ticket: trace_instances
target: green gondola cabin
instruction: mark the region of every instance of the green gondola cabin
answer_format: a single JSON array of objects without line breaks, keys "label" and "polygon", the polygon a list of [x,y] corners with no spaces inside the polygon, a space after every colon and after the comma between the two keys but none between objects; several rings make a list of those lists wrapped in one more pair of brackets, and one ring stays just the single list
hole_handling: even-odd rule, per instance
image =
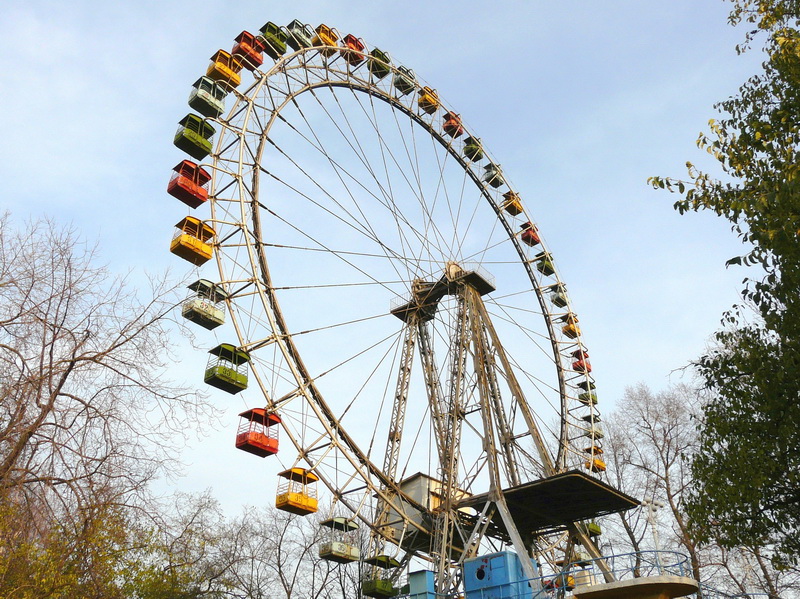
[{"label": "green gondola cabin", "polygon": [[389,54],[378,49],[374,48],[369,54],[369,70],[373,77],[377,79],[381,79],[389,74],[391,61]]},{"label": "green gondola cabin", "polygon": [[235,443],[236,448],[260,457],[265,457],[277,454],[279,449],[279,441],[278,432],[281,419],[277,414],[269,413],[263,408],[254,408],[240,413],[240,423],[237,431]]},{"label": "green gondola cabin", "polygon": [[239,349],[232,345],[223,343],[208,351],[210,357],[205,371],[204,380],[207,384],[231,394],[235,394],[247,388],[248,380],[248,364],[251,358],[246,351]]},{"label": "green gondola cabin", "polygon": [[336,49],[330,46],[336,46],[339,38],[338,32],[334,29],[324,24],[320,24],[315,30],[316,34],[312,40],[312,46],[320,48],[319,53],[326,57],[332,56],[336,51]]},{"label": "green gondola cabin", "polygon": [[504,184],[504,180],[501,173],[500,166],[493,163],[490,163],[484,166],[484,173],[483,180],[494,188],[497,188]]},{"label": "green gondola cabin", "polygon": [[596,391],[596,387],[593,382],[584,380],[576,385],[582,390],[578,396],[578,400],[585,405],[596,405],[598,402],[598,397]]},{"label": "green gondola cabin", "polygon": [[247,31],[242,31],[235,39],[236,44],[232,48],[232,55],[239,58],[245,69],[252,71],[259,67],[263,64],[263,58],[262,53],[266,46],[265,42],[262,38]]},{"label": "green gondola cabin", "polygon": [[229,295],[218,285],[205,279],[201,279],[192,283],[188,287],[193,293],[182,305],[182,316],[191,322],[199,325],[211,331],[225,322],[225,312],[223,308],[223,302]]},{"label": "green gondola cabin", "polygon": [[592,522],[587,523],[587,531],[590,537],[594,537],[601,536],[602,532],[601,526],[595,521],[590,521]]},{"label": "green gondola cabin", "polygon": [[332,517],[321,522],[320,526],[329,530],[321,532],[324,539],[319,548],[318,553],[320,558],[337,563],[348,563],[358,561],[360,557],[360,551],[356,544],[357,539],[355,534],[358,530],[358,524],[349,519],[342,517]]},{"label": "green gondola cabin", "polygon": [[535,261],[535,268],[545,276],[550,276],[554,274],[555,270],[553,262],[551,256],[545,252],[540,254],[536,256]]},{"label": "green gondola cabin", "polygon": [[350,66],[356,67],[363,63],[366,59],[364,52],[366,45],[363,40],[354,36],[353,34],[347,34],[343,40],[343,46],[341,53]]},{"label": "green gondola cabin", "polygon": [[309,25],[301,22],[295,18],[287,27],[287,43],[293,50],[298,51],[304,48],[308,48],[312,46],[312,42],[315,34],[313,28]]},{"label": "green gondola cabin", "polygon": [[541,242],[536,226],[529,221],[520,226],[521,231],[520,236],[520,240],[527,245],[532,247],[540,244]]},{"label": "green gondola cabin", "polygon": [[210,58],[211,62],[207,70],[206,75],[221,84],[225,89],[229,91],[238,86],[241,82],[240,72],[244,66],[242,61],[238,56],[233,56],[227,51],[220,49]]},{"label": "green gondola cabin", "polygon": [[215,133],[215,129],[200,116],[193,113],[192,112],[179,121],[179,127],[174,138],[174,145],[197,160],[202,160],[211,152],[212,146],[211,138]]},{"label": "green gondola cabin", "polygon": [[513,191],[509,191],[503,194],[504,201],[503,201],[501,208],[511,215],[516,216],[523,212],[523,207],[519,195]]},{"label": "green gondola cabin", "polygon": [[224,100],[228,92],[225,87],[210,77],[205,76],[201,76],[193,85],[188,101],[189,106],[204,116],[210,118],[217,118],[225,111],[225,104]]},{"label": "green gondola cabin", "polygon": [[575,359],[572,365],[572,369],[577,372],[590,373],[592,369],[589,359],[588,349],[580,348],[572,352],[571,356]]},{"label": "green gondola cabin", "polygon": [[278,474],[286,481],[279,484],[276,495],[276,507],[281,510],[298,515],[308,515],[316,512],[318,508],[318,502],[316,490],[316,483],[319,479],[317,475],[309,470],[298,467],[294,467]]},{"label": "green gondola cabin", "polygon": [[208,185],[212,176],[204,169],[192,161],[184,160],[173,168],[173,173],[167,187],[167,193],[181,201],[192,208],[196,208],[208,200]]},{"label": "green gondola cabin", "polygon": [[434,114],[440,105],[437,92],[433,89],[427,86],[425,86],[420,90],[418,98],[418,105],[421,110],[427,114]]},{"label": "green gondola cabin", "polygon": [[471,161],[476,162],[482,159],[483,155],[481,143],[479,138],[467,137],[464,142],[465,144],[463,150],[464,155]]},{"label": "green gondola cabin", "polygon": [[210,259],[213,252],[212,241],[216,234],[214,229],[195,217],[187,216],[176,224],[176,232],[170,245],[170,252],[190,262],[196,266],[200,266]]},{"label": "green gondola cabin", "polygon": [[403,66],[399,66],[394,76],[393,81],[394,87],[401,95],[406,95],[412,92],[415,88],[416,84],[416,80],[414,72],[410,69]]},{"label": "green gondola cabin", "polygon": [[272,22],[267,22],[259,31],[264,43],[263,50],[267,55],[276,60],[280,59],[286,52],[287,48],[288,31]]},{"label": "green gondola cabin", "polygon": [[394,597],[399,591],[393,586],[389,570],[400,567],[400,564],[396,558],[383,554],[378,554],[364,560],[364,563],[373,567],[371,575],[368,575],[362,582],[361,592],[364,596],[376,598],[376,599]]}]

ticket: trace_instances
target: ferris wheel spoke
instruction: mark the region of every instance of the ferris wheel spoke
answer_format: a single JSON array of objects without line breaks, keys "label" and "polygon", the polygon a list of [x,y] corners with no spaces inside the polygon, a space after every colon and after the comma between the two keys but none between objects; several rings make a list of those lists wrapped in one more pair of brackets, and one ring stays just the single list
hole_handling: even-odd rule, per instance
[{"label": "ferris wheel spoke", "polygon": [[[309,196],[274,174],[262,168],[262,170],[293,191],[316,206],[345,223],[371,240],[382,249],[389,252],[389,255],[398,256],[399,252],[389,251],[383,241],[372,232],[365,229],[361,220],[351,213],[324,188],[320,185],[312,175],[304,170],[300,165],[280,148],[276,146],[283,156],[290,160],[303,174],[310,181],[327,197],[337,205],[348,218],[346,219],[321,206]],[[361,188],[368,193],[378,202],[385,206],[382,200],[353,175],[340,167],[339,163],[328,154],[321,145],[300,134],[306,141],[326,158],[336,172],[337,176],[352,199],[353,195],[346,183],[346,180],[352,180]],[[402,222],[403,227],[415,235],[420,240],[424,239],[423,235],[415,229],[413,225],[403,217],[402,213],[387,206],[389,213]],[[340,173],[345,173],[348,177],[342,177]],[[270,139],[270,143],[275,144]]]},{"label": "ferris wheel spoke", "polygon": [[438,100],[432,112],[422,102],[430,89],[391,62],[381,77],[379,57],[354,66],[344,48],[312,48],[293,51],[256,75],[252,85],[229,96],[235,101],[228,116],[221,119],[209,195],[220,279],[240,348],[251,353],[251,371],[269,409],[279,413],[288,443],[297,450],[287,463],[314,473],[331,490],[337,507],[369,527],[373,552],[396,556],[402,562],[425,558],[437,572],[438,590],[462,594],[459,564],[487,549],[501,550],[510,541],[518,552],[533,550],[540,562],[563,550],[554,535],[515,530],[515,512],[504,503],[504,492],[585,462],[584,438],[590,438],[594,456],[596,441],[582,414],[594,414],[590,377],[569,359],[578,344],[557,322],[571,312],[559,275],[541,263],[549,254],[542,243],[522,234],[529,219],[516,194],[481,172],[485,159],[467,146],[476,139]]},{"label": "ferris wheel spoke", "polygon": [[[422,239],[427,243],[431,236],[431,230],[434,234],[439,248],[453,248],[445,243],[445,237],[439,229],[432,215],[435,204],[435,194],[433,205],[429,208],[419,187],[419,177],[415,186],[404,173],[396,156],[382,134],[377,122],[373,95],[368,95],[371,111],[367,111],[360,99],[354,92],[358,104],[372,127],[377,138],[386,177],[392,211],[401,214],[402,210],[394,200],[394,190],[391,184],[386,156],[388,155],[391,159],[392,166],[400,171],[403,180],[416,198],[425,215],[424,228],[422,232]],[[397,222],[398,232],[401,238],[405,235],[402,222]],[[408,156],[406,139],[398,125],[403,145]],[[422,258],[422,252],[418,257]]]}]

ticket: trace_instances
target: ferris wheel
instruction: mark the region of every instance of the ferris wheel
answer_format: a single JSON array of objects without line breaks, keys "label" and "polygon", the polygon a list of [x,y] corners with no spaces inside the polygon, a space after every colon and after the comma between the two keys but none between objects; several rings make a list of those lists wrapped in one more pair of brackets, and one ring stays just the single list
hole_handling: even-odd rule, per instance
[{"label": "ferris wheel", "polygon": [[[520,566],[530,580],[557,571],[580,551],[599,559],[591,519],[634,505],[603,482],[602,433],[591,363],[567,289],[531,213],[501,167],[459,115],[409,69],[355,36],[294,21],[286,28],[268,22],[257,35],[241,32],[231,53],[221,49],[191,91],[192,112],[181,121],[175,144],[201,163],[186,160],[176,166],[169,192],[195,208],[211,207],[204,217],[188,216],[179,223],[172,251],[199,266],[213,257],[219,274],[196,282],[183,314],[209,329],[221,325],[227,311],[237,340],[213,348],[205,381],[259,406],[242,412],[241,448],[262,456],[277,455],[284,465],[277,506],[300,515],[330,509],[323,523],[332,533],[326,555],[342,563],[361,559],[373,569],[363,594],[377,597],[394,595],[395,572],[414,559],[428,564],[438,593],[460,589],[470,559],[508,546],[524,557]],[[343,541],[359,526],[369,531],[368,547],[361,550]],[[252,72],[252,83],[241,85],[244,70]],[[281,427],[280,451],[274,432]]]}]

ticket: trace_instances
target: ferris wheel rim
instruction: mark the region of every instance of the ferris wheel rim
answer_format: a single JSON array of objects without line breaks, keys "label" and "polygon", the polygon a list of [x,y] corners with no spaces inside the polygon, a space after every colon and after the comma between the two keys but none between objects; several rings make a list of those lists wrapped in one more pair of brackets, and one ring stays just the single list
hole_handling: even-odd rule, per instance
[{"label": "ferris wheel rim", "polygon": [[[350,464],[357,469],[359,464],[368,468],[374,476],[394,492],[402,493],[396,481],[380,476],[384,473],[380,467],[367,458],[367,454],[361,450],[355,442],[347,437],[346,431],[336,424],[336,416],[326,403],[321,393],[314,391],[313,378],[303,364],[301,355],[285,322],[278,298],[271,289],[268,262],[264,253],[264,249],[258,216],[258,193],[253,193],[252,204],[253,209],[250,213],[255,231],[253,235],[247,235],[246,239],[254,244],[259,271],[267,289],[266,298],[277,318],[276,323],[283,334],[277,342],[281,349],[285,347],[292,361],[298,366],[307,389],[311,388],[313,397],[306,395],[306,399],[322,408],[320,413],[323,424],[330,425],[329,434],[346,435],[342,439],[357,458]],[[396,98],[383,93],[373,86],[359,83],[343,83],[318,82],[286,97],[283,107],[298,96],[312,89],[346,87],[386,102],[394,110],[399,110],[424,129],[456,159],[497,215],[501,216],[499,205],[492,198],[476,174],[455,151],[451,143],[420,116],[404,105]],[[554,362],[559,381],[559,394],[561,401],[560,417],[562,421],[562,432],[566,427],[566,396],[564,376],[565,369],[559,359],[560,353],[554,330],[554,323],[547,310],[543,291],[536,283],[529,261],[525,263],[523,250],[505,218],[498,218],[505,229],[511,242],[515,247],[528,272],[531,286],[538,300],[549,331],[550,340],[555,357]],[[280,60],[268,73],[261,76],[253,86],[242,95],[245,99],[266,80],[271,72],[277,72],[280,66],[296,56],[320,52],[317,48],[301,50]],[[255,163],[259,164],[262,149],[271,129],[271,125],[263,129],[261,140]],[[240,197],[242,222],[246,222],[248,211],[243,193]],[[246,336],[235,322],[236,329],[243,346],[247,344]],[[222,264],[222,258],[218,252],[217,257],[221,278],[225,281],[225,275]],[[258,169],[254,170],[254,189],[257,189]],[[559,444],[559,455],[566,443],[562,434],[562,440]],[[413,96],[422,86],[417,80]],[[390,65],[393,74],[397,72],[395,65]],[[218,154],[214,154],[214,163],[216,168]],[[561,285],[561,281],[556,273],[556,281]],[[280,113],[278,109],[272,119]],[[337,52],[342,48],[334,47]],[[376,487],[377,493],[382,490]],[[212,211],[215,205],[212,201]]]}]

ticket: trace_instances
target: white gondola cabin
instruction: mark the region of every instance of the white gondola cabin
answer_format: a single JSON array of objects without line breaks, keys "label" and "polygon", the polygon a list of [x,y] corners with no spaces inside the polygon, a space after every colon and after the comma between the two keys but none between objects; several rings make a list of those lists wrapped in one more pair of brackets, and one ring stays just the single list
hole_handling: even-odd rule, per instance
[{"label": "white gondola cabin", "polygon": [[188,101],[189,106],[201,114],[206,117],[213,118],[219,117],[225,111],[225,104],[224,100],[228,92],[224,85],[207,76],[202,76],[193,84]]},{"label": "white gondola cabin", "polygon": [[558,307],[566,307],[568,303],[568,299],[566,293],[565,287],[562,283],[558,283],[553,285],[548,288],[550,293],[550,299],[553,304]]},{"label": "white gondola cabin", "polygon": [[298,51],[304,48],[312,47],[312,41],[315,34],[314,29],[309,25],[301,22],[295,18],[287,27],[287,36],[286,41],[293,50]]},{"label": "white gondola cabin", "polygon": [[182,305],[182,316],[188,320],[207,329],[211,330],[225,323],[225,313],[222,305],[228,294],[218,285],[205,279],[201,279],[187,286],[193,293]]},{"label": "white gondola cabin", "polygon": [[355,543],[357,540],[356,533],[359,527],[355,522],[343,517],[334,517],[321,521],[320,526],[328,529],[327,534],[324,530],[323,535],[327,536],[319,548],[319,556],[324,559],[339,563],[348,563],[360,560],[360,552],[358,547]]},{"label": "white gondola cabin", "polygon": [[483,180],[494,188],[497,188],[504,184],[504,180],[501,171],[500,166],[493,163],[490,163],[484,166],[484,173]]},{"label": "white gondola cabin", "polygon": [[415,74],[412,70],[404,66],[399,66],[393,78],[393,83],[396,90],[402,95],[406,95],[414,90],[416,82]]}]

